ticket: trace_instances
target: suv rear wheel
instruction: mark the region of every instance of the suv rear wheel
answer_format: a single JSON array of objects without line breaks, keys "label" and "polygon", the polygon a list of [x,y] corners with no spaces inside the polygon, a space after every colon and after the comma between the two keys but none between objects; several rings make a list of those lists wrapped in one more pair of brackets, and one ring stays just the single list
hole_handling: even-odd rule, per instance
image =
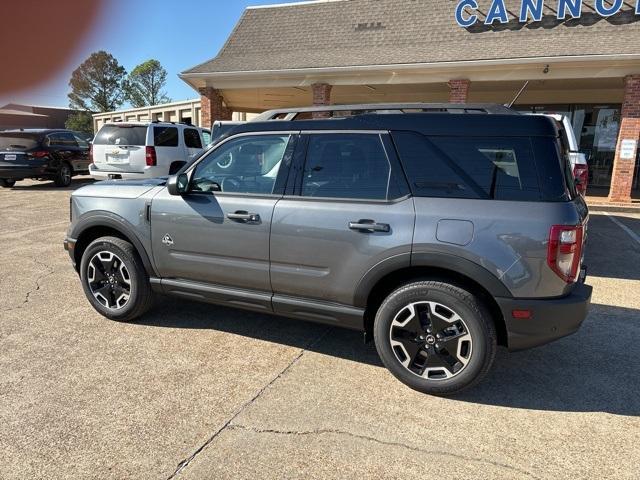
[{"label": "suv rear wheel", "polygon": [[140,258],[132,245],[128,242],[116,237],[103,237],[93,241],[86,249],[82,256],[80,270],[82,285],[86,296],[94,308],[101,314],[110,319],[120,321],[131,321],[143,315],[151,306],[153,295],[150,285],[148,276]]},{"label": "suv rear wheel", "polygon": [[5,188],[10,188],[14,186],[16,182],[16,180],[4,179],[0,179],[0,187]]},{"label": "suv rear wheel", "polygon": [[374,336],[376,347],[383,363],[398,379],[413,389],[429,394],[444,395],[456,393],[479,382],[490,369],[495,355],[497,342],[495,327],[485,307],[474,295],[459,287],[438,281],[422,281],[406,285],[392,292],[381,305],[376,316],[374,326]]},{"label": "suv rear wheel", "polygon": [[72,170],[71,166],[67,163],[63,162],[59,167],[54,177],[54,182],[55,186],[60,187],[66,187],[70,185],[72,176]]}]

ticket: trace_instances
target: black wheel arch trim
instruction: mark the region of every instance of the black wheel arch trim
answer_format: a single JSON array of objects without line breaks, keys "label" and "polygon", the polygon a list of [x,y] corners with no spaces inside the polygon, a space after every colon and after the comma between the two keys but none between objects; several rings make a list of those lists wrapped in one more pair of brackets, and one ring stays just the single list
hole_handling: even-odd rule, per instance
[{"label": "black wheel arch trim", "polygon": [[[101,227],[113,229],[125,237],[130,240],[140,257],[147,272],[150,277],[158,277],[155,267],[142,242],[139,238],[134,227],[129,224],[125,219],[111,212],[105,211],[96,212],[92,211],[90,216],[80,217],[69,233],[69,237],[75,239],[77,243],[86,231],[92,228]],[[80,263],[78,261],[78,269]]]},{"label": "black wheel arch trim", "polygon": [[439,252],[416,252],[400,254],[390,257],[380,262],[370,269],[361,279],[354,294],[354,307],[366,307],[369,295],[378,282],[388,275],[405,268],[414,267],[431,267],[449,271],[465,276],[481,286],[495,297],[512,298],[512,294],[498,278],[487,269],[472,261],[455,255]]}]

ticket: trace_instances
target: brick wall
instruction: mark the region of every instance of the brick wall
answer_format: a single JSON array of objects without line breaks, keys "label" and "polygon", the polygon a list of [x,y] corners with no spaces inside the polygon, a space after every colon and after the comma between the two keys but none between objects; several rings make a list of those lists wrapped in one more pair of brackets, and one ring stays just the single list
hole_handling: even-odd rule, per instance
[{"label": "brick wall", "polygon": [[470,85],[470,81],[466,79],[452,79],[448,83],[450,89],[449,98],[449,103],[467,103],[468,97],[468,93]]},{"label": "brick wall", "polygon": [[625,90],[621,116],[621,124],[613,169],[611,187],[609,195],[609,201],[626,203],[631,201],[631,192],[636,159],[624,159],[620,158],[620,148],[623,140],[640,140],[640,75],[630,75],[625,78]]},{"label": "brick wall", "polygon": [[[331,94],[332,86],[328,84],[324,83],[315,83],[312,85],[313,101],[313,106],[331,105]],[[327,112],[313,112],[313,118],[327,118],[330,114]]]},{"label": "brick wall", "polygon": [[204,128],[210,128],[214,120],[232,120],[232,110],[224,106],[223,102],[223,98],[219,91],[211,87],[206,87],[198,90],[201,96],[201,126]]}]

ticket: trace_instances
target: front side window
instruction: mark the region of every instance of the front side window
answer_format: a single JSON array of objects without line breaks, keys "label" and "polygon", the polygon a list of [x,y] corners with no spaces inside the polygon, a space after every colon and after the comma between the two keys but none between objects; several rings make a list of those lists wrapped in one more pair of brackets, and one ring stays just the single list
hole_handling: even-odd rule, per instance
[{"label": "front side window", "polygon": [[187,148],[195,148],[200,149],[202,148],[202,144],[198,130],[189,128],[184,129],[184,136],[185,144]]},{"label": "front side window", "polygon": [[212,151],[196,166],[192,179],[192,191],[215,191],[219,185],[221,192],[261,194],[272,194],[276,180],[290,137],[289,135],[258,135],[240,137],[228,141]]},{"label": "front side window", "polygon": [[440,197],[531,201],[540,199],[540,191],[532,146],[529,138],[509,137],[445,137],[434,136],[428,137],[412,132],[394,132],[393,138],[410,182],[414,195],[422,197]]},{"label": "front side window", "polygon": [[310,136],[303,177],[302,195],[308,197],[320,197],[353,199],[386,200],[388,196],[391,168],[379,135],[373,134],[314,134]]},{"label": "front side window", "polygon": [[154,146],[159,147],[178,147],[178,129],[175,127],[165,127],[153,126],[154,136]]}]

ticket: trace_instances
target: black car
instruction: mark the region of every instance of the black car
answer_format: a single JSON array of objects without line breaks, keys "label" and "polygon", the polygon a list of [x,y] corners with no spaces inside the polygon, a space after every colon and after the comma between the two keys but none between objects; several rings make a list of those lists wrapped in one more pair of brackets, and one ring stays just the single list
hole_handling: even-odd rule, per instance
[{"label": "black car", "polygon": [[71,177],[76,174],[87,173],[90,161],[89,144],[75,133],[68,130],[55,129],[29,130],[0,130],[0,187],[11,188],[17,181],[27,178],[53,180],[55,185],[61,187],[68,186],[71,182]]}]

